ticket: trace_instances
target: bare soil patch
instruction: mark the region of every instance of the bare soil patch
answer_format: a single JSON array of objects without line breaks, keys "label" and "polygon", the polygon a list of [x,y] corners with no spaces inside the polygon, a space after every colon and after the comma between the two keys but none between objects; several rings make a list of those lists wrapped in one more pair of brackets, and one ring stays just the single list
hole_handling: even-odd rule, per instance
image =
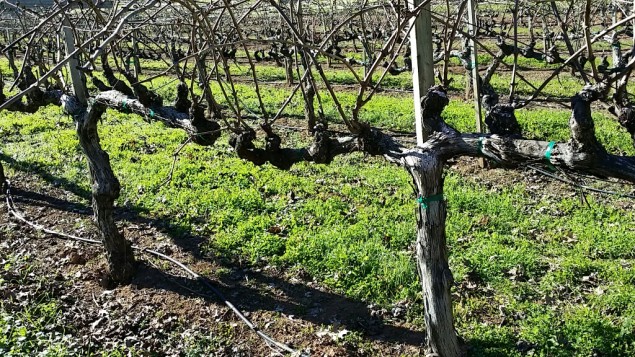
[{"label": "bare soil patch", "polygon": [[[19,252],[27,252],[31,257],[29,268],[34,278],[25,280],[0,270],[3,280],[8,282],[0,293],[5,300],[5,309],[17,309],[44,294],[58,301],[62,311],[58,324],[74,337],[75,348],[84,354],[116,347],[133,350],[143,355],[182,355],[190,338],[209,337],[217,346],[215,356],[257,356],[272,355],[273,351],[231,312],[217,296],[170,263],[138,254],[138,273],[131,284],[110,290],[103,287],[106,265],[100,246],[53,238],[9,217],[3,199],[0,218],[0,255],[6,257]],[[199,255],[198,244],[204,239],[191,234],[172,236],[165,221],[146,218],[127,208],[119,208],[117,218],[124,234],[133,244],[162,252],[184,263],[198,273],[205,276],[257,326],[276,340],[318,356],[385,355],[422,355],[424,336],[421,326],[415,326],[405,321],[403,311],[407,306],[389,310],[344,297],[326,289],[303,273],[293,273],[271,267],[256,268],[224,263],[221,259]],[[14,199],[19,210],[29,219],[50,229],[87,238],[99,239],[91,221],[92,211],[86,200],[25,173],[12,177]],[[353,343],[350,336],[357,336]]]}]

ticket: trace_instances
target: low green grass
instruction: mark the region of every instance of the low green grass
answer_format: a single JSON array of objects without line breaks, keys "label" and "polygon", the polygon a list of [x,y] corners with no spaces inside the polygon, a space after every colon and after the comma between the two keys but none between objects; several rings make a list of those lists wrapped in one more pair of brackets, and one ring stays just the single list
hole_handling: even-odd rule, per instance
[{"label": "low green grass", "polygon": [[[160,186],[170,168],[173,153],[186,136],[180,131],[166,128],[158,123],[146,123],[138,116],[108,110],[100,129],[102,143],[123,186],[118,204],[132,208],[144,216],[165,220],[176,244],[194,234],[203,238],[202,253],[232,267],[237,264],[258,267],[272,264],[290,271],[303,270],[336,292],[352,298],[385,305],[403,300],[415,302],[408,319],[419,324],[423,319],[419,285],[413,257],[415,202],[406,172],[379,159],[356,154],[338,157],[332,165],[299,164],[284,172],[267,165],[258,167],[237,158],[223,137],[212,149],[188,144],[181,153],[170,185]],[[573,191],[556,191],[551,183],[540,182],[533,187],[520,182],[492,183],[486,177],[476,178],[465,177],[450,169],[445,176],[445,190],[450,212],[447,226],[450,261],[456,283],[455,309],[457,329],[475,356],[520,356],[517,343],[542,356],[632,355],[635,351],[634,324],[635,278],[635,215],[624,207],[625,199],[588,196],[589,205],[582,204]],[[21,171],[36,173],[85,197],[89,190],[86,164],[77,143],[71,120],[54,107],[47,107],[34,114],[3,113],[0,128],[3,159],[9,158],[8,175]],[[411,96],[379,94],[362,115],[373,125],[411,131],[412,103]],[[519,110],[517,116],[528,137],[567,141],[569,112],[562,109]],[[599,139],[612,152],[634,155],[635,151],[626,133],[613,120],[600,112],[594,114]],[[447,121],[462,131],[473,130],[471,104],[453,100],[443,115]],[[295,132],[280,131],[287,146],[305,145],[307,140]],[[288,92],[280,89],[265,91],[267,105],[276,106]],[[247,105],[256,107],[253,90],[245,85],[237,86]],[[348,106],[354,95],[343,91],[337,95]],[[294,102],[289,112],[301,115],[300,102]],[[158,90],[168,97],[173,97],[171,85]],[[46,311],[40,313],[46,316],[56,312],[54,303]],[[10,348],[18,348],[17,338],[11,337]],[[166,82],[155,81],[157,89]]]},{"label": "low green grass", "polygon": [[[33,355],[38,353],[43,356],[56,356],[72,354],[77,352],[68,344],[73,338],[65,329],[64,324],[59,323],[59,318],[62,312],[56,299],[47,291],[49,283],[42,277],[35,274],[31,254],[24,251],[0,258],[0,269],[2,273],[0,277],[0,291],[4,296],[0,303],[0,353],[4,356],[20,356]],[[28,292],[21,291],[20,287],[37,285],[37,293],[33,294],[31,289],[25,288]],[[4,233],[0,229],[0,234]]]}]

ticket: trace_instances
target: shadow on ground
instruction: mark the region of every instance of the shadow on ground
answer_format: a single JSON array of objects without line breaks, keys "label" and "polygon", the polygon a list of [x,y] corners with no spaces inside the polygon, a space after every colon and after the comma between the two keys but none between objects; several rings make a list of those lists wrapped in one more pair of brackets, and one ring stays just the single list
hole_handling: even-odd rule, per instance
[{"label": "shadow on ground", "polygon": [[[277,312],[296,319],[301,319],[317,325],[334,325],[363,334],[367,338],[371,340],[419,347],[425,339],[425,333],[400,326],[385,319],[364,302],[325,291],[307,277],[292,279],[276,268],[265,272],[257,267],[243,267],[233,263],[228,259],[218,259],[202,255],[198,247],[208,239],[173,225],[170,217],[147,218],[147,210],[141,207],[124,207],[116,209],[116,218],[124,229],[129,225],[141,225],[155,228],[170,238],[172,242],[190,255],[192,263],[187,264],[194,270],[205,266],[205,270],[220,268],[229,274],[215,274],[209,282],[240,309],[247,312],[266,311]],[[159,289],[174,292],[185,297],[201,296],[208,302],[214,304],[222,304],[221,299],[203,286],[200,281],[172,274],[142,262],[132,285],[139,289]],[[17,179],[13,186],[12,193],[17,204],[49,208],[59,211],[77,214],[88,218],[92,216],[92,207],[83,203],[71,202],[72,198],[64,199],[45,193],[34,192]],[[10,164],[12,168],[27,174],[35,174],[49,184],[86,201],[90,200],[90,192],[73,183],[48,173],[46,167],[18,161],[1,154],[0,159]],[[26,217],[37,221],[38,217]]]}]

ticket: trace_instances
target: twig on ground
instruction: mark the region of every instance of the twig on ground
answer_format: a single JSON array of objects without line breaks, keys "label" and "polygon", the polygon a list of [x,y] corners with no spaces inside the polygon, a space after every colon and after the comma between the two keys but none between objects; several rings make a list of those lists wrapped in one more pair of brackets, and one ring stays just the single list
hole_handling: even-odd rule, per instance
[{"label": "twig on ground", "polygon": [[635,199],[635,195],[626,194],[613,191],[603,190],[583,185],[575,182],[569,179],[563,178],[553,174],[547,171],[532,165],[527,165],[527,167],[553,179],[570,185],[577,188],[587,191],[603,194]]},{"label": "twig on ground", "polygon": [[176,162],[178,160],[178,156],[184,147],[191,141],[191,137],[188,137],[177,149],[173,154],[173,160],[170,171],[169,172],[165,180],[161,183],[155,188],[157,190],[165,185],[169,184],[173,178],[173,174]]},{"label": "twig on ground", "polygon": [[[210,283],[208,279],[198,274],[177,260],[159,252],[139,246],[133,245],[132,248],[145,254],[163,259],[179,267],[214,293],[226,306],[230,308],[237,317],[248,327],[263,339],[269,347],[276,348],[278,353],[283,352],[290,353],[295,356],[304,356],[305,354],[275,340],[263,332],[256,326],[232,303],[217,289]],[[7,181],[4,192],[8,213],[12,216],[36,230],[52,235],[53,237],[93,244],[102,244],[102,242],[97,240],[89,239],[67,234],[50,229],[36,223],[25,218],[25,216],[16,209],[14,200],[10,190],[10,186]]]}]

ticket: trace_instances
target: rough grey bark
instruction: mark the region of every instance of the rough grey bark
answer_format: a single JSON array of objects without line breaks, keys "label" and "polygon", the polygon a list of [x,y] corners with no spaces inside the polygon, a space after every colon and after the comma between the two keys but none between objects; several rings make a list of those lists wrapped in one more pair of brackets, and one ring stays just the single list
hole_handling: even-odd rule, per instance
[{"label": "rough grey bark", "polygon": [[286,84],[289,85],[293,85],[294,83],[293,68],[293,60],[288,57],[284,59],[285,74],[286,80]]},{"label": "rough grey bark", "polygon": [[[220,135],[220,126],[216,122],[205,120],[202,109],[194,106],[190,107],[188,113],[180,111],[173,107],[161,106],[158,101],[148,101],[144,104],[138,99],[129,97],[115,90],[109,90],[101,93],[90,101],[88,108],[84,108],[74,97],[62,96],[61,105],[66,112],[72,114],[75,120],[80,145],[88,161],[92,190],[94,217],[105,247],[111,280],[115,283],[128,283],[132,278],[135,271],[135,260],[131,246],[117,229],[113,216],[114,204],[120,193],[120,184],[113,172],[110,163],[108,154],[101,148],[97,127],[97,123],[108,107],[114,108],[126,112],[133,112],[143,115],[152,120],[158,120],[169,126],[184,129],[193,141],[202,145],[212,145]],[[184,96],[180,102],[191,104]],[[148,104],[152,105],[151,109]]]},{"label": "rough grey bark", "polygon": [[304,98],[304,108],[305,116],[307,120],[308,124],[308,131],[312,133],[315,129],[317,122],[314,105],[315,94],[315,90],[310,80],[307,79],[305,82],[303,94]]},{"label": "rough grey bark", "polygon": [[[80,145],[88,161],[92,192],[92,203],[95,220],[105,247],[111,280],[115,283],[128,283],[132,278],[135,272],[135,261],[131,245],[118,230],[113,217],[114,202],[120,195],[120,184],[113,172],[108,155],[101,147],[97,128],[97,124],[107,107],[101,102],[91,101],[87,109],[74,116],[75,123]],[[78,108],[77,104],[73,103],[74,98],[65,97],[64,101],[67,108]]]},{"label": "rough grey bark", "polygon": [[[298,73],[304,100],[304,109],[305,117],[308,123],[308,132],[313,134],[316,128],[317,121],[314,104],[316,93],[314,85],[315,82],[309,64],[310,57],[307,52],[307,49],[302,46],[295,45],[295,53],[299,53],[300,57],[300,62],[303,72],[307,72],[305,76]],[[302,1],[297,1],[295,18],[297,19],[298,27],[301,36],[306,37],[306,30],[304,23],[302,5]]]},{"label": "rough grey bark", "polygon": [[[318,121],[316,116],[314,103],[316,95],[313,76],[308,65],[309,59],[305,51],[300,52],[300,58],[303,71],[309,71],[304,79],[300,78],[302,91],[304,102],[304,111],[308,124],[308,130],[310,133],[314,133]],[[296,52],[301,50],[296,46]],[[323,123],[323,120],[319,121]]]},{"label": "rough grey bark", "polygon": [[121,111],[135,113],[143,116],[150,120],[157,120],[170,127],[183,129],[194,142],[200,145],[213,145],[220,136],[220,126],[217,122],[205,119],[198,115],[193,115],[187,112],[180,111],[176,108],[171,106],[157,106],[150,108],[143,104],[137,99],[131,98],[116,90],[112,90],[101,93],[95,97],[95,102],[111,108],[117,109]]},{"label": "rough grey bark", "polygon": [[315,101],[317,93],[315,81],[309,65],[309,57],[304,50],[300,55],[303,71],[308,71],[303,82],[301,78],[301,86],[304,102],[304,109],[305,117],[307,120],[307,128],[309,133],[314,133],[318,130],[317,125],[321,125],[325,129],[327,125],[321,105],[318,97],[318,112],[316,116]]},{"label": "rough grey bark", "polygon": [[220,106],[217,102],[207,79],[207,71],[205,67],[205,55],[201,56],[196,56],[196,67],[200,78],[199,82],[200,82],[203,88],[203,93],[205,100],[207,104],[207,116],[214,120],[220,120],[222,117]]},{"label": "rough grey bark", "polygon": [[[570,120],[571,140],[566,143],[519,139],[512,133],[507,135],[487,134],[461,134],[442,120],[441,113],[449,101],[443,87],[433,87],[422,100],[422,112],[426,131],[431,133],[428,140],[423,146],[408,150],[395,143],[387,136],[381,134],[375,149],[383,152],[387,159],[406,168],[412,177],[416,194],[420,202],[417,212],[417,261],[426,311],[425,315],[428,344],[431,352],[439,356],[459,356],[463,354],[453,323],[451,295],[452,275],[448,265],[445,226],[446,220],[446,204],[442,201],[443,185],[443,166],[447,159],[461,156],[486,157],[505,166],[515,166],[546,161],[546,150],[550,148],[550,161],[552,165],[582,173],[603,177],[613,177],[635,182],[635,158],[608,154],[596,139],[590,106],[591,102],[600,98],[605,92],[605,86],[586,87],[572,99],[572,115]],[[492,115],[503,114],[509,120],[509,112],[493,111]]]},{"label": "rough grey bark", "polygon": [[[432,152],[423,152],[414,152],[403,158],[403,164],[407,169],[412,177],[414,186],[418,194],[417,221],[417,234],[416,249],[417,267],[419,272],[425,307],[425,320],[428,339],[428,346],[432,352],[439,356],[449,357],[460,356],[461,350],[453,322],[452,300],[450,291],[453,284],[453,277],[448,262],[445,226],[447,213],[446,204],[441,198],[443,193],[443,168],[444,162]],[[428,200],[432,197],[438,197],[434,200]]]},{"label": "rough grey bark", "polygon": [[[432,353],[445,357],[456,357],[462,354],[457,335],[454,328],[452,307],[451,290],[453,279],[448,262],[445,226],[447,214],[446,204],[443,199],[443,169],[445,159],[437,154],[436,150],[426,150],[422,148],[417,148],[401,155],[400,164],[407,169],[412,178],[418,204],[416,211],[417,215],[417,233],[416,250],[417,266],[420,277],[425,307],[425,317],[428,347]],[[445,91],[440,87],[432,87],[421,103],[425,132],[454,137],[460,134],[444,123],[440,115],[449,101]]]}]

